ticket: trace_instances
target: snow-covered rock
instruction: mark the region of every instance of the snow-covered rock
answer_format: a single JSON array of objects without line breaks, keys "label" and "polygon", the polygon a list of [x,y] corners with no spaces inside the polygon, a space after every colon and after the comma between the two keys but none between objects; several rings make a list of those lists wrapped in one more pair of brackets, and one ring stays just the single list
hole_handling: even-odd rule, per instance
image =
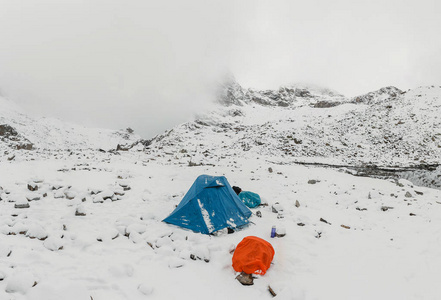
[{"label": "snow-covered rock", "polygon": [[34,223],[30,225],[27,228],[26,236],[27,236],[31,238],[34,238],[42,240],[46,239],[48,236],[48,235],[44,227],[39,224],[35,223]]},{"label": "snow-covered rock", "polygon": [[30,272],[18,272],[7,278],[7,282],[5,290],[8,293],[17,293],[26,294],[28,290],[32,288],[36,283],[36,279],[34,275]]},{"label": "snow-covered rock", "polygon": [[142,294],[147,295],[147,296],[152,294],[154,290],[153,286],[151,284],[147,283],[143,283],[138,286],[138,289]]},{"label": "snow-covered rock", "polygon": [[49,250],[53,251],[57,251],[63,249],[64,243],[63,239],[59,237],[53,236],[46,238],[43,244]]}]

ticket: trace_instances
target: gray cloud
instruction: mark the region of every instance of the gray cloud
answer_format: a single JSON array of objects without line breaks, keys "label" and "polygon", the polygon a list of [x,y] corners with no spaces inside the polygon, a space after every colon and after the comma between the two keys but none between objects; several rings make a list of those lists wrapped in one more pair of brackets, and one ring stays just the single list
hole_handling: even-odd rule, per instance
[{"label": "gray cloud", "polygon": [[132,127],[147,138],[176,124],[190,119],[193,113],[209,105],[216,85],[229,69],[245,87],[274,88],[280,85],[298,82],[310,82],[329,87],[348,95],[356,95],[388,85],[395,85],[404,89],[439,83],[441,64],[441,37],[439,36],[441,5],[436,0],[408,1],[347,1],[309,1],[300,4],[295,1],[120,1],[114,0],[30,1],[0,0],[0,87],[6,95],[38,114],[57,117],[89,126],[116,128]]}]

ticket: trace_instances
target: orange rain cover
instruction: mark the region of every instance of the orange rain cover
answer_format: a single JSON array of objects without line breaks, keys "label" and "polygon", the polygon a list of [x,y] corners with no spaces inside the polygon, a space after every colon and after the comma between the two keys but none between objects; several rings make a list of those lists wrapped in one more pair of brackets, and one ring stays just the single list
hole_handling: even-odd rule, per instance
[{"label": "orange rain cover", "polygon": [[248,274],[255,274],[264,275],[269,267],[274,256],[275,252],[271,244],[263,239],[253,236],[248,236],[243,239],[237,246],[234,252],[232,259],[232,263],[233,267],[236,272],[244,272]]}]

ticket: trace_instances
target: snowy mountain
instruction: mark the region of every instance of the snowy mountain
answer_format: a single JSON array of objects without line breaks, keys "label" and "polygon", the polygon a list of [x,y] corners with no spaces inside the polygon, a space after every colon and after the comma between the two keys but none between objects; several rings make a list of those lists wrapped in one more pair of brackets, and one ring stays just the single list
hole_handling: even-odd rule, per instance
[{"label": "snowy mountain", "polygon": [[231,78],[220,90],[217,109],[207,112],[201,112],[193,121],[182,124],[148,141],[126,131],[116,131],[101,129],[91,129],[49,118],[36,119],[27,115],[10,101],[0,97],[0,147],[6,151],[13,149],[34,149],[65,150],[69,149],[142,150],[149,154],[169,157],[171,161],[182,163],[191,162],[195,164],[216,164],[225,156],[257,156],[282,163],[320,163],[356,166],[402,167],[438,164],[441,158],[441,118],[438,113],[441,102],[441,87],[422,87],[405,92],[393,87],[388,87],[356,97],[349,98],[329,89],[313,86],[297,85],[271,90],[244,89]]},{"label": "snowy mountain", "polygon": [[198,116],[196,120],[180,125],[153,140],[149,150],[158,153],[163,152],[176,160],[191,156],[194,163],[216,164],[223,156],[262,156],[273,161],[288,162],[315,162],[345,165],[406,166],[437,164],[441,158],[441,120],[438,109],[441,104],[441,87],[423,87],[404,92],[394,87],[387,87],[358,97],[348,98],[327,89],[302,87],[282,87],[276,91],[259,91],[251,89],[245,90],[235,82],[230,82],[219,96],[220,106],[215,110]]},{"label": "snowy mountain", "polygon": [[58,119],[50,118],[36,118],[27,113],[20,107],[10,100],[0,97],[0,150],[7,151],[24,149],[29,150],[35,149],[64,150],[105,149],[105,150],[116,149],[118,144],[131,144],[140,139],[140,137],[123,130],[118,131],[106,129],[102,129],[88,128],[74,124],[67,123]]}]

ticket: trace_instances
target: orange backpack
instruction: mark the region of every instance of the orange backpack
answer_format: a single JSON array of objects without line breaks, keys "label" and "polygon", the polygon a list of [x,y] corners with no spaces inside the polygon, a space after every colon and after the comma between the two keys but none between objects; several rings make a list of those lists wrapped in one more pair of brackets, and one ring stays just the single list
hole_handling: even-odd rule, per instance
[{"label": "orange backpack", "polygon": [[274,256],[275,252],[271,244],[263,239],[253,236],[248,236],[243,239],[237,246],[234,252],[232,259],[232,263],[233,267],[236,272],[244,272],[248,274],[255,274],[264,275],[269,268],[272,260]]}]

